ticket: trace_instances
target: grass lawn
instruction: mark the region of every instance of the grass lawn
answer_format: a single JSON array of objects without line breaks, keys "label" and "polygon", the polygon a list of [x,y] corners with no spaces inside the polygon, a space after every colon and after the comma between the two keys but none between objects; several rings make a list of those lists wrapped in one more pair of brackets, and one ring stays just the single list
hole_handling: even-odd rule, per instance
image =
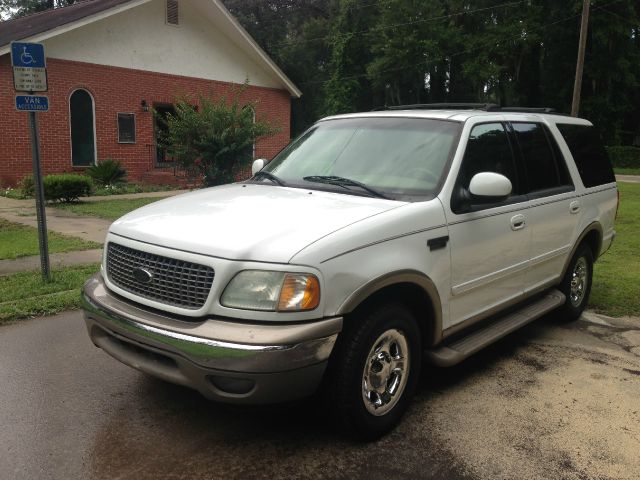
[{"label": "grass lawn", "polygon": [[610,250],[595,263],[594,278],[590,302],[590,307],[596,311],[611,316],[640,316],[640,184],[624,183],[618,183],[620,194],[620,206],[616,223],[617,236]]},{"label": "grass lawn", "polygon": [[79,215],[100,217],[110,220],[114,220],[133,210],[143,206],[162,199],[162,197],[153,197],[149,198],[125,199],[118,199],[95,202],[83,202],[64,204],[56,204],[50,205],[56,208],[63,209]]},{"label": "grass lawn", "polygon": [[[0,219],[0,260],[11,259],[39,254],[38,232],[36,228],[26,226]],[[98,248],[102,248],[100,244],[64,235],[49,231],[48,235],[49,241],[49,249],[50,253],[57,253]]]},{"label": "grass lawn", "polygon": [[24,272],[6,276],[0,276],[0,325],[21,318],[54,314],[62,311],[80,307],[80,289],[86,279],[100,269],[98,264],[81,266],[67,267],[52,270],[52,283],[44,283],[40,271],[32,272]]},{"label": "grass lawn", "polygon": [[614,171],[616,174],[627,175],[640,175],[640,168],[615,168]]}]

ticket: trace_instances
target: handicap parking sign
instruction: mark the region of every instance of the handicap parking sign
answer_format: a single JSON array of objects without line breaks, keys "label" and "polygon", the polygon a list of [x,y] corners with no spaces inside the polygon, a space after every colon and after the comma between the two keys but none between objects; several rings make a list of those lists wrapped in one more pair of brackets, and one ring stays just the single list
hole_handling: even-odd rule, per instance
[{"label": "handicap parking sign", "polygon": [[46,63],[44,47],[43,44],[18,42],[11,42],[11,58],[13,70],[14,84],[15,90],[23,92],[42,92],[48,89],[47,82]]},{"label": "handicap parking sign", "polygon": [[35,43],[11,42],[11,50],[12,66],[16,67],[39,68],[46,68],[46,63],[44,51],[44,45]]}]

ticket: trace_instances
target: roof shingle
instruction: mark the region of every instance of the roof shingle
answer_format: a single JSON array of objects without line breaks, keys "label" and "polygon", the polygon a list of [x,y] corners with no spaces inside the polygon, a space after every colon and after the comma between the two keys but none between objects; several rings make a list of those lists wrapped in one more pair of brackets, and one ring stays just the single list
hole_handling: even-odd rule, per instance
[{"label": "roof shingle", "polygon": [[122,4],[129,2],[133,0],[84,0],[69,6],[53,9],[14,19],[0,22],[0,48],[5,46],[11,42],[28,38],[64,25],[101,12]]}]

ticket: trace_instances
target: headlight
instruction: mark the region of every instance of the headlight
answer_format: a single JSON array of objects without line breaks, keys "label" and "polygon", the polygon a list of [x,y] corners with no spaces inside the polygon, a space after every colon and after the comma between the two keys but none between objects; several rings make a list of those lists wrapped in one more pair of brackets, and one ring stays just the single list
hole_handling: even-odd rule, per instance
[{"label": "headlight", "polygon": [[226,287],[221,299],[221,304],[226,307],[250,310],[271,311],[302,311],[315,309],[319,305],[320,295],[319,281],[315,275],[302,273],[291,273],[255,270],[246,270],[237,274]]}]

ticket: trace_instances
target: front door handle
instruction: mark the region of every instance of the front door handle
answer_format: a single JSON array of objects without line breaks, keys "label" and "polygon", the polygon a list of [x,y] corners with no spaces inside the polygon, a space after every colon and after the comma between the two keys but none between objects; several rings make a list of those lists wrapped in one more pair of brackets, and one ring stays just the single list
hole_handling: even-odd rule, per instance
[{"label": "front door handle", "polygon": [[579,201],[572,201],[570,204],[570,212],[571,214],[575,214],[579,212],[581,206]]},{"label": "front door handle", "polygon": [[511,229],[515,231],[520,230],[524,228],[526,224],[524,215],[520,214],[516,215],[511,218]]}]

